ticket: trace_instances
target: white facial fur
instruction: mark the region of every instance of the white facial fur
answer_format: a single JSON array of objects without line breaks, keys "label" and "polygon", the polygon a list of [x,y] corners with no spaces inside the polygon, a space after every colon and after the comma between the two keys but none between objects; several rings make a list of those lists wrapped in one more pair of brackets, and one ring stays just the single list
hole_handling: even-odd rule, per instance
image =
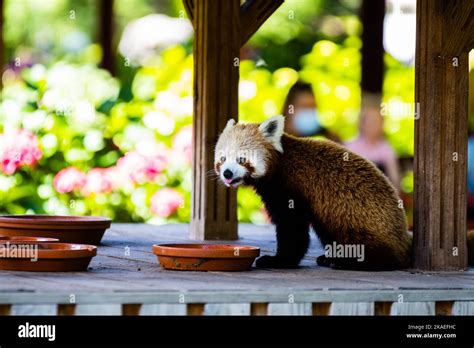
[{"label": "white facial fur", "polygon": [[[216,145],[215,158],[215,165],[216,171],[224,184],[228,186],[236,187],[244,183],[245,178],[251,177],[256,178],[264,176],[267,170],[267,162],[270,157],[271,147],[280,152],[283,152],[281,142],[284,126],[284,117],[280,116],[275,116],[258,125],[254,124],[236,125],[234,120],[229,120]],[[227,178],[223,175],[227,169],[233,175]]]}]

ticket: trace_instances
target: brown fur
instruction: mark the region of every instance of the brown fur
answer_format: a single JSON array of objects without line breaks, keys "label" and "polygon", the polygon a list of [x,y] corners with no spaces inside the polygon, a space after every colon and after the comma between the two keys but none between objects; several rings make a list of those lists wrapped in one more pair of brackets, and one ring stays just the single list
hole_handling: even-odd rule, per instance
[{"label": "brown fur", "polygon": [[365,259],[362,263],[355,260],[340,260],[340,267],[347,268],[390,269],[408,267],[410,263],[411,244],[407,234],[407,226],[403,208],[399,206],[399,199],[395,190],[386,177],[373,165],[366,160],[343,147],[330,141],[319,141],[294,137],[285,134],[282,138],[283,154],[277,155],[274,159],[281,169],[283,178],[287,180],[286,184],[303,196],[310,206],[315,218],[313,224],[323,245],[330,244],[334,241],[339,244],[361,244],[365,246]]},{"label": "brown fur", "polygon": [[[368,270],[390,270],[410,267],[411,263],[412,242],[407,232],[407,225],[403,206],[393,186],[379,169],[370,162],[338,144],[331,141],[300,138],[285,134],[281,135],[281,144],[283,152],[278,151],[272,143],[268,141],[257,124],[238,124],[225,130],[217,145],[217,149],[227,147],[258,151],[262,154],[266,170],[264,176],[256,177],[252,175],[254,163],[244,165],[248,170],[248,175],[243,179],[243,183],[254,187],[264,202],[270,217],[276,226],[278,246],[276,257],[264,256],[257,260],[257,267],[296,267],[303,256],[309,243],[308,230],[311,224],[323,245],[330,245],[334,242],[340,245],[363,245],[365,249],[364,261],[360,262],[355,258],[318,258],[318,263],[331,264],[338,268]],[[468,235],[469,250],[474,250],[474,231]],[[474,253],[470,252],[470,264],[474,263]],[[295,201],[294,208],[288,208],[289,201]],[[220,169],[216,163],[216,172]]]}]

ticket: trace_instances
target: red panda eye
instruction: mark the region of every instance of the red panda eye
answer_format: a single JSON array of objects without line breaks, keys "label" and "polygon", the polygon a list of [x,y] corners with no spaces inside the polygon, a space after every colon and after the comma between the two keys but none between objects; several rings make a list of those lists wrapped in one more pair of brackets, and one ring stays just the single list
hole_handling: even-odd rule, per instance
[{"label": "red panda eye", "polygon": [[244,157],[239,157],[237,161],[239,164],[244,164],[246,162],[246,158]]},{"label": "red panda eye", "polygon": [[221,162],[225,162],[226,158],[225,156],[221,156],[220,159]]}]

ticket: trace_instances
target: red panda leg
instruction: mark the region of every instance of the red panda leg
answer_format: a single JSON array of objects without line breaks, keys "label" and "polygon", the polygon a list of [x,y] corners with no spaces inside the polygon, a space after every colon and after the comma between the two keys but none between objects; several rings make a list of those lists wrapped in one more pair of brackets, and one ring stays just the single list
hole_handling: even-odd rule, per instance
[{"label": "red panda leg", "polygon": [[275,256],[265,255],[256,260],[256,266],[260,268],[296,268],[307,251],[309,244],[309,223],[300,222],[294,221],[283,221],[276,225],[277,241],[277,252]]}]

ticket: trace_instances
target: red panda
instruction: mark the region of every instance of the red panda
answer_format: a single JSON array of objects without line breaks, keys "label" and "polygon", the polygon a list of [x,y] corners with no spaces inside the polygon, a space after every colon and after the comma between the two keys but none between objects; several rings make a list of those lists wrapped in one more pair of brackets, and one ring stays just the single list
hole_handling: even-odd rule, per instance
[{"label": "red panda", "polygon": [[261,197],[272,222],[276,225],[277,251],[275,256],[263,256],[256,260],[256,267],[271,268],[293,268],[298,266],[309,245],[309,231],[311,226],[324,246],[363,246],[363,257],[356,258],[346,254],[326,253],[317,259],[318,263],[344,269],[371,270],[390,270],[410,267],[411,241],[407,232],[407,224],[403,207],[396,191],[379,169],[367,160],[351,152],[342,146],[331,141],[295,137],[284,133],[284,116],[276,116],[260,124],[235,124],[234,120],[229,121],[218,140],[215,151],[215,171],[225,185],[231,187],[242,185],[251,185]]}]

